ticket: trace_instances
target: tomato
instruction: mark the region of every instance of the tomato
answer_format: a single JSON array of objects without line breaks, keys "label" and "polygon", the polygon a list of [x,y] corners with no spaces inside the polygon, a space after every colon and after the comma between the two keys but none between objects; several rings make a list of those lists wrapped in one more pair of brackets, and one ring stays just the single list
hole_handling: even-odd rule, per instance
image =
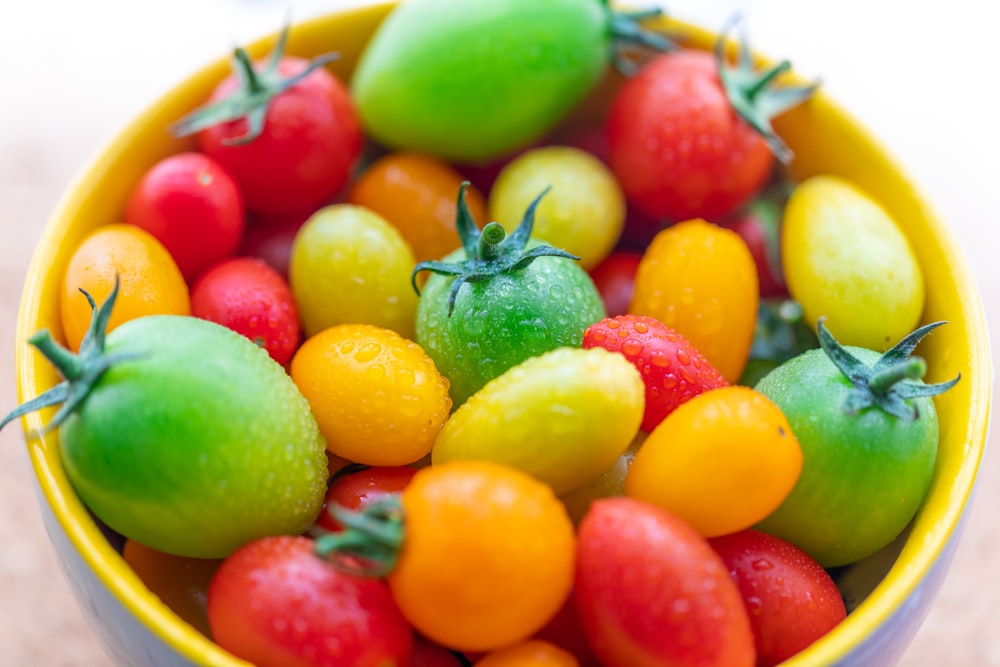
[{"label": "tomato", "polygon": [[157,551],[132,540],[125,540],[122,552],[123,559],[149,590],[182,619],[204,634],[210,636],[206,605],[208,588],[211,580],[222,561],[218,559],[200,559],[177,556]]},{"label": "tomato", "polygon": [[249,220],[237,253],[241,256],[253,256],[263,260],[287,280],[289,263],[295,236],[314,211],[309,212],[275,217],[256,217]]},{"label": "tomato", "polygon": [[755,660],[754,640],[740,593],[720,557],[693,529],[670,512],[628,497],[596,500],[579,528],[574,596],[580,620],[593,651],[605,667],[753,667]]},{"label": "tomato", "polygon": [[729,216],[718,223],[738,233],[747,245],[754,259],[757,270],[761,298],[788,297],[788,291],[782,271],[780,245],[780,232],[781,222],[788,196],[788,190],[791,186],[784,183],[780,183],[763,192]]},{"label": "tomato", "polygon": [[652,317],[681,334],[731,383],[738,380],[747,362],[754,335],[758,312],[759,294],[755,265],[748,247],[735,232],[700,219],[678,223],[658,233],[644,254],[636,273],[635,287],[628,313]]},{"label": "tomato", "polygon": [[208,593],[208,612],[213,640],[231,653],[260,667],[333,667],[339,665],[358,667],[379,667],[410,664],[414,642],[412,629],[400,613],[383,581],[344,573],[314,554],[313,540],[298,536],[279,536],[254,541],[242,547],[224,561],[213,578]]},{"label": "tomato", "polygon": [[[438,260],[462,245],[455,227],[455,202],[463,178],[453,167],[438,158],[417,153],[399,152],[383,156],[370,165],[354,182],[348,196],[349,203],[365,207],[382,216],[399,230],[404,239],[410,246],[417,261]],[[466,192],[466,201],[473,219],[480,227],[487,222],[486,202],[478,189],[470,187]]]},{"label": "tomato", "polygon": [[412,251],[397,230],[380,216],[365,208],[347,204],[337,204],[322,208],[311,216],[296,236],[289,261],[289,281],[298,305],[304,333],[309,337],[331,326],[349,323],[363,323],[392,329],[407,338],[413,338],[417,298],[410,283],[410,273],[416,263]]},{"label": "tomato", "polygon": [[98,227],[84,238],[71,255],[63,277],[59,306],[60,318],[67,347],[77,352],[92,320],[92,309],[80,290],[87,291],[97,302],[106,299],[118,283],[116,306],[107,325],[109,332],[126,321],[153,314],[188,315],[190,311],[189,289],[176,263],[162,244],[146,231],[133,225],[117,223]]},{"label": "tomato", "polygon": [[342,470],[332,478],[326,497],[323,511],[317,521],[317,526],[326,530],[333,531],[342,530],[341,526],[326,509],[334,503],[341,507],[353,510],[363,509],[386,496],[404,490],[418,470],[414,467],[404,466],[384,466],[363,468],[357,471],[353,466]]},{"label": "tomato", "polygon": [[637,433],[643,410],[643,386],[637,370],[623,357],[602,349],[584,350],[566,347],[543,353],[517,365],[491,381],[458,408],[443,426],[431,452],[433,465],[458,460],[491,460],[522,470],[551,486],[556,493],[564,493],[595,478],[614,463],[628,447]]},{"label": "tomato", "polygon": [[632,315],[621,315],[604,319],[585,329],[582,347],[586,349],[598,347],[622,354],[641,373],[645,396],[641,429],[649,433],[678,406],[703,392],[730,384],[693,345],[677,332],[652,317]]},{"label": "tomato", "polygon": [[458,658],[456,654],[428,640],[420,635],[416,635],[411,667],[464,667],[464,663]]},{"label": "tomato", "polygon": [[640,42],[665,49],[667,40],[639,28],[628,15],[617,13],[598,0],[562,0],[540,3],[529,0],[496,0],[456,3],[446,0],[419,0],[398,5],[378,28],[363,51],[352,78],[351,90],[365,129],[373,139],[392,148],[425,152],[458,162],[483,163],[497,158],[543,136],[597,85],[620,42]]},{"label": "tomato", "polygon": [[803,450],[802,475],[789,496],[757,528],[797,545],[826,568],[856,562],[886,546],[902,532],[920,506],[933,478],[939,435],[933,396],[949,389],[959,378],[929,386],[920,381],[927,363],[911,354],[925,334],[943,323],[933,323],[917,329],[884,354],[869,349],[840,345],[820,320],[818,324],[821,349],[807,351],[769,372],[755,386],[783,411]]},{"label": "tomato", "polygon": [[817,338],[811,327],[803,321],[801,306],[792,299],[770,298],[761,301],[749,360],[738,383],[747,386],[754,386],[762,377],[782,363],[808,350],[820,347]]},{"label": "tomato", "polygon": [[249,257],[240,257],[221,261],[203,273],[191,290],[191,314],[223,325],[243,335],[265,349],[280,365],[287,365],[298,347],[301,335],[297,309],[291,289],[285,279],[261,259]]},{"label": "tomato", "polygon": [[552,189],[537,207],[533,233],[539,238],[580,257],[580,267],[589,270],[594,268],[610,253],[620,237],[624,224],[626,210],[624,196],[612,173],[599,159],[580,149],[566,146],[545,146],[527,151],[511,161],[500,173],[489,195],[490,217],[503,225],[509,231],[513,231],[521,221],[524,211],[536,196],[548,186]]},{"label": "tomato", "polygon": [[571,653],[547,641],[536,639],[530,639],[501,648],[491,652],[474,664],[478,667],[579,667],[580,663]]},{"label": "tomato", "polygon": [[590,276],[601,296],[607,315],[612,317],[626,313],[633,295],[635,277],[642,255],[636,252],[622,251],[615,251],[610,254],[599,264],[589,271]]},{"label": "tomato", "polygon": [[634,461],[635,455],[644,441],[647,434],[640,431],[629,446],[618,458],[613,464],[596,477],[560,496],[575,524],[579,523],[586,514],[592,502],[598,498],[620,496],[625,494],[625,480],[629,469]]},{"label": "tomato", "polygon": [[605,120],[610,164],[628,199],[649,216],[678,221],[696,217],[712,218],[727,215],[760,191],[772,174],[776,154],[786,161],[791,154],[770,127],[770,118],[807,98],[815,86],[770,88],[770,82],[789,65],[787,61],[763,72],[755,72],[748,52],[744,51],[735,67],[724,62],[725,38],[720,36],[715,54],[695,49],[680,49],[658,55],[644,65],[616,92]]},{"label": "tomato", "polygon": [[679,406],[650,433],[636,456],[625,480],[625,491],[628,496],[656,504],[678,515],[705,536],[715,536],[747,528],[769,515],[790,493],[801,472],[803,455],[792,429],[779,408],[762,394],[748,387],[730,386],[706,391]]},{"label": "tomato", "polygon": [[806,321],[814,328],[819,317],[826,317],[829,330],[845,344],[882,351],[889,348],[917,326],[924,307],[925,287],[920,265],[909,242],[888,212],[873,198],[853,184],[837,176],[819,174],[800,183],[790,195],[783,219],[781,237],[783,266],[790,295],[801,304]]},{"label": "tomato", "polygon": [[186,152],[166,157],[145,172],[131,193],[126,206],[124,221],[147,230],[160,241],[171,254],[189,285],[212,264],[233,255],[239,246],[245,227],[243,195],[235,181],[223,167],[206,155],[194,152]]},{"label": "tomato", "polygon": [[755,640],[758,667],[772,667],[796,655],[839,624],[846,616],[845,604],[835,583],[828,573],[804,552],[788,542],[762,532],[748,529],[727,535],[711,538],[708,542],[724,562],[738,586],[747,609]]},{"label": "tomato", "polygon": [[329,200],[347,183],[351,169],[361,153],[363,138],[354,105],[345,86],[324,66],[332,57],[328,54],[309,61],[284,54],[286,29],[266,62],[253,63],[242,47],[234,51],[234,72],[219,83],[206,104],[179,121],[173,128],[177,135],[196,134],[200,150],[223,166],[239,184],[248,210],[259,214],[278,215],[312,210]]},{"label": "tomato", "polygon": [[174,555],[208,558],[222,558],[250,540],[268,535],[304,533],[319,513],[326,488],[327,464],[322,437],[308,404],[284,370],[260,347],[224,326],[189,316],[156,315],[134,319],[103,335],[118,293],[115,289],[94,315],[93,327],[77,356],[58,346],[44,330],[30,340],[67,380],[15,410],[0,422],[0,429],[18,415],[50,405],[63,404],[46,428],[58,428],[62,468],[83,502],[102,522],[125,537]]},{"label": "tomato", "polygon": [[449,414],[451,406],[447,382],[436,369],[433,362],[417,344],[388,329],[366,324],[344,324],[331,327],[307,339],[293,357],[290,370],[292,378],[310,404],[331,452],[354,462],[376,466],[397,466],[413,463],[427,454]]},{"label": "tomato", "polygon": [[571,592],[563,606],[534,637],[551,643],[571,653],[577,660],[581,667],[602,667],[590,647],[582,628],[577,610],[574,594]]},{"label": "tomato", "polygon": [[416,338],[450,382],[453,402],[458,407],[490,380],[528,358],[562,346],[579,347],[585,327],[605,316],[601,299],[589,276],[574,261],[573,255],[531,239],[537,198],[526,210],[521,225],[509,237],[499,223],[491,222],[480,231],[473,223],[464,200],[464,185],[458,201],[457,226],[463,247],[438,262],[420,262],[413,271],[414,278],[425,269],[433,272],[421,292],[416,315]]}]

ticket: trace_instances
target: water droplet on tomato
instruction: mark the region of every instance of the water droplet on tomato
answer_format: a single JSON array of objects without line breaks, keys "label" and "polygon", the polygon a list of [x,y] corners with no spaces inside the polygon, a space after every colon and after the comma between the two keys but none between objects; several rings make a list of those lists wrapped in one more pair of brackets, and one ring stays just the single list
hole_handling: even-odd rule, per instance
[{"label": "water droplet on tomato", "polygon": [[760,558],[755,560],[751,563],[751,567],[755,570],[760,571],[765,571],[769,570],[773,568],[773,563],[765,558]]},{"label": "water droplet on tomato", "polygon": [[638,355],[642,352],[644,347],[641,342],[634,340],[625,340],[622,345],[622,351],[626,356],[633,357]]},{"label": "water droplet on tomato", "polygon": [[638,321],[635,322],[633,327],[636,332],[642,334],[649,332],[649,326],[644,322]]},{"label": "water droplet on tomato", "polygon": [[354,356],[355,360],[361,363],[365,363],[370,361],[377,357],[382,351],[382,347],[377,343],[369,342],[364,344],[355,352]]}]

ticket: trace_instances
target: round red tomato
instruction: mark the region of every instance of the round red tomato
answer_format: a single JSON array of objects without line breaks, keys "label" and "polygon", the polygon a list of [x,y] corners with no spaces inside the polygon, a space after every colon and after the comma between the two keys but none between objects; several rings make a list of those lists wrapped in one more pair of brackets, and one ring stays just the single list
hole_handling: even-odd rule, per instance
[{"label": "round red tomato", "polygon": [[238,255],[259,257],[287,279],[292,247],[297,233],[310,216],[312,212],[303,212],[283,216],[263,218],[258,217],[249,219],[238,251]]},{"label": "round red tomato", "polygon": [[417,472],[417,468],[406,466],[377,466],[353,471],[349,468],[342,470],[332,481],[324,503],[324,509],[317,522],[318,527],[331,531],[341,530],[341,524],[326,511],[331,502],[350,510],[361,510],[387,495],[403,491]]},{"label": "round red tomato", "polygon": [[634,287],[635,276],[642,254],[635,252],[615,251],[590,271],[590,275],[601,296],[608,316],[612,317],[626,314],[631,300]]},{"label": "round red tomato", "polygon": [[245,225],[243,196],[232,176],[218,163],[203,153],[185,152],[168,157],[156,164],[144,174],[132,192],[126,206],[125,221],[146,230],[161,242],[171,255],[189,284],[208,266],[235,253],[241,241]]}]

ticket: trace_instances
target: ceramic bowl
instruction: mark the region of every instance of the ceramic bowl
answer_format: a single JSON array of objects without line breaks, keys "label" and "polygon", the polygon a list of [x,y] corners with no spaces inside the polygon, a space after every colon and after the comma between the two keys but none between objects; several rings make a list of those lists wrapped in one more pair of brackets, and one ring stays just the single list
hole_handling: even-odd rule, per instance
[{"label": "ceramic bowl", "polygon": [[[931,606],[958,544],[986,441],[992,381],[987,332],[981,302],[969,269],[945,221],[941,220],[903,169],[857,121],[821,91],[812,101],[780,117],[775,127],[797,155],[789,171],[796,180],[818,173],[838,174],[853,181],[877,198],[902,226],[920,260],[928,287],[924,322],[943,320],[949,322],[920,346],[931,370],[928,381],[943,381],[961,372],[959,385],[936,399],[940,415],[940,452],[930,493],[906,534],[882,552],[835,574],[851,610],[847,619],[824,638],[786,664],[790,667],[841,665],[887,666],[898,660]],[[148,667],[194,665],[233,667],[246,664],[219,648],[157,596],[127,564],[120,551],[121,543],[94,521],[73,490],[61,466],[57,433],[25,438],[37,483],[37,496],[51,541],[85,616],[115,663]],[[59,381],[52,367],[26,343],[29,336],[44,327],[61,336],[58,306],[59,283],[71,252],[92,227],[120,220],[126,196],[143,171],[167,155],[194,147],[192,142],[173,138],[165,128],[201,103],[229,70],[229,58],[221,58],[174,87],[124,129],[81,172],[52,215],[32,259],[21,302],[16,337],[16,367],[19,398],[26,401]],[[345,81],[366,41],[393,6],[388,4],[335,13],[292,26],[287,52],[311,56],[335,48],[343,56],[330,67]],[[703,48],[710,47],[710,33],[692,26],[666,21],[664,27]],[[612,75],[577,118],[593,118],[616,80]],[[26,435],[43,426],[52,411],[42,411],[21,420]],[[247,46],[252,56],[267,54],[277,38],[275,34]]]}]

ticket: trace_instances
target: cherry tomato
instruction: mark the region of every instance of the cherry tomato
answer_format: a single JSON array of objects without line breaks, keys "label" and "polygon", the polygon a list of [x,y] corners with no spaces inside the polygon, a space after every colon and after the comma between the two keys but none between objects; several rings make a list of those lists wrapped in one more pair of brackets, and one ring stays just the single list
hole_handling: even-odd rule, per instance
[{"label": "cherry tomato", "polygon": [[112,291],[117,278],[119,282],[118,295],[107,328],[109,332],[125,322],[147,315],[158,314],[190,315],[189,289],[176,263],[162,244],[148,232],[134,225],[115,223],[99,227],[86,236],[71,256],[63,278],[59,307],[66,346],[76,352],[92,320],[91,306],[80,290],[84,290],[98,303],[102,303]]},{"label": "cherry tomato", "polygon": [[416,635],[412,660],[410,667],[464,667],[464,663],[451,651],[419,635]]},{"label": "cherry tomato", "polygon": [[314,554],[312,539],[295,536],[281,536],[260,539],[243,546],[224,561],[212,579],[208,594],[208,614],[213,640],[231,653],[260,667],[317,667],[333,665],[351,665],[355,667],[379,667],[409,664],[413,649],[413,631],[400,613],[383,581],[346,574]]},{"label": "cherry tomato", "polygon": [[772,667],[799,653],[840,623],[846,616],[845,604],[835,583],[825,569],[803,551],[788,542],[762,532],[749,529],[727,535],[711,538],[709,542],[713,549],[723,560],[737,584],[747,609],[755,640],[758,667]]},{"label": "cherry tomato", "polygon": [[433,362],[417,344],[388,329],[364,324],[343,324],[325,329],[303,343],[291,361],[290,375],[310,404],[331,452],[354,462],[375,466],[398,466],[412,463],[428,454],[451,408],[447,382],[436,369]]},{"label": "cherry tomato", "polygon": [[194,316],[217,322],[245,336],[267,350],[273,359],[283,366],[288,364],[299,345],[301,337],[297,308],[290,288],[284,278],[262,260],[250,256],[225,260],[213,266],[203,273],[191,290],[191,311]]},{"label": "cherry tomato", "polygon": [[642,257],[641,253],[626,251],[616,251],[607,256],[601,263],[591,269],[589,273],[601,297],[609,317],[626,314],[634,291],[635,275]]},{"label": "cherry tomato", "polygon": [[239,246],[245,227],[243,196],[235,181],[223,167],[206,155],[194,152],[184,152],[163,159],[146,172],[132,192],[126,206],[125,221],[145,229],[158,239],[172,256],[189,284],[211,265],[234,254]]},{"label": "cherry tomato", "polygon": [[[377,160],[357,178],[348,196],[349,203],[365,207],[383,217],[398,229],[413,251],[416,261],[440,259],[461,246],[455,223],[456,200],[463,177],[451,166],[438,158],[418,153],[401,152],[387,154]],[[470,187],[466,192],[466,201],[473,219],[480,227],[487,222],[486,202],[477,189]]]},{"label": "cherry tomato", "polygon": [[729,386],[707,391],[680,405],[649,434],[636,456],[626,478],[625,490],[628,496],[656,504],[678,515],[705,536],[713,536],[744,529],[763,519],[778,507],[795,486],[802,468],[802,450],[785,416],[778,407],[763,395],[747,387]]},{"label": "cherry tomato", "polygon": [[333,478],[326,496],[323,511],[316,524],[325,530],[334,531],[341,530],[343,526],[325,509],[332,503],[351,510],[359,510],[390,494],[403,491],[417,472],[417,468],[406,466],[383,466],[366,468],[354,471],[345,470]]},{"label": "cherry tomato", "polygon": [[290,259],[295,236],[314,211],[274,217],[255,216],[249,220],[243,236],[237,255],[258,257],[266,262],[287,280]]},{"label": "cherry tomato", "polygon": [[565,603],[545,627],[535,634],[534,638],[549,642],[573,654],[582,667],[602,667],[590,646],[581,624],[575,600],[575,595],[571,592]]},{"label": "cherry tomato", "polygon": [[491,652],[475,663],[476,667],[580,667],[579,661],[569,652],[547,641],[536,639],[530,639],[495,650]]}]

